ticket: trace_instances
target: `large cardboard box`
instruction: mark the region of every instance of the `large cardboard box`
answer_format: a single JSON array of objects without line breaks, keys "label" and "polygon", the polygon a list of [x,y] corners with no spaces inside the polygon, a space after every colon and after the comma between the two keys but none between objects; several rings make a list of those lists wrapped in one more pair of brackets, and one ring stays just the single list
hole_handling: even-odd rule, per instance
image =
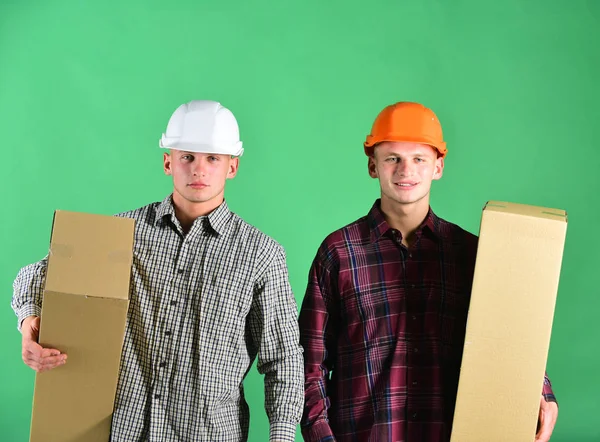
[{"label": "large cardboard box", "polygon": [[474,277],[451,442],[534,442],[550,339],[567,225],[566,211],[562,210],[493,201],[487,204],[483,211]]},{"label": "large cardboard box", "polygon": [[108,442],[128,308],[133,244],[134,220],[107,216],[61,211],[56,211],[54,219],[43,300],[39,342],[44,347],[57,348],[68,355],[67,363],[53,370],[36,374],[30,438],[30,442]]}]

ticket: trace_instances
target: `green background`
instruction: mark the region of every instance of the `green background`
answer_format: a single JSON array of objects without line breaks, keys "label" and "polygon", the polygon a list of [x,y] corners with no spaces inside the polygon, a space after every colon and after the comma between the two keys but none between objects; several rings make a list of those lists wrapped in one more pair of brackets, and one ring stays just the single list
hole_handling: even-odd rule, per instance
[{"label": "green background", "polygon": [[[600,2],[593,0],[508,0],[488,3],[477,0],[331,1],[315,0],[270,2],[265,0],[177,1],[64,1],[0,0],[0,133],[3,152],[0,275],[0,332],[3,337],[1,351],[0,440],[27,441],[34,375],[20,360],[20,339],[10,304],[12,281],[20,267],[42,257],[47,251],[53,210],[58,209],[110,214],[161,200],[171,189],[170,179],[163,175],[158,140],[174,108],[190,99],[215,99],[231,109],[238,118],[245,147],[238,178],[228,183],[226,196],[232,209],[285,246],[292,285],[299,303],[303,297],[309,265],[323,236],[366,213],[378,194],[377,182],[369,178],[361,144],[379,110],[393,101],[417,100],[433,108],[442,122],[449,149],[444,177],[433,186],[432,205],[439,215],[477,233],[484,202],[494,199],[566,209],[570,217],[548,367],[560,404],[560,416],[553,441],[600,441],[599,332],[600,287],[598,222],[600,95]],[[250,440],[267,441],[268,425],[262,406],[262,381],[254,369],[246,383],[252,418]]]}]

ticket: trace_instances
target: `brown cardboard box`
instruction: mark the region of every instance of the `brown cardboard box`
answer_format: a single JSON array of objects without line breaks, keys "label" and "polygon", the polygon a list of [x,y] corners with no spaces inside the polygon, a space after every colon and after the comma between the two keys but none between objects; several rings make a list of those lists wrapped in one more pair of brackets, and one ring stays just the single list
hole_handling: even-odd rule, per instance
[{"label": "brown cardboard box", "polygon": [[451,442],[534,442],[550,339],[567,225],[566,211],[502,202],[489,202],[483,211],[477,256],[452,435]]},{"label": "brown cardboard box", "polygon": [[39,343],[44,347],[57,348],[68,355],[67,363],[53,370],[36,375],[34,394],[30,442],[108,442],[128,308],[134,229],[134,219],[60,211],[56,211],[54,219],[42,309]]}]

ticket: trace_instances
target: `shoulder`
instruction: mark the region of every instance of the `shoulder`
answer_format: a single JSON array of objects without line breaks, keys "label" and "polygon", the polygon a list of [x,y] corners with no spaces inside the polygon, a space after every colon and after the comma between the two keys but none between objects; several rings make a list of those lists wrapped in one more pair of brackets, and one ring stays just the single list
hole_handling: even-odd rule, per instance
[{"label": "shoulder", "polygon": [[161,202],[153,202],[153,203],[134,209],[127,211],[121,212],[114,215],[115,217],[130,218],[134,219],[138,222],[144,221],[150,223],[154,222],[156,215],[156,211]]},{"label": "shoulder", "polygon": [[350,244],[360,244],[370,239],[370,233],[366,215],[332,232],[326,236],[321,245],[330,248],[335,248],[344,247]]},{"label": "shoulder", "polygon": [[326,267],[336,267],[341,255],[345,255],[346,251],[354,247],[362,247],[370,242],[370,230],[368,224],[367,217],[364,216],[328,234],[320,244],[314,261]]},{"label": "shoulder", "polygon": [[447,243],[452,246],[463,250],[467,253],[475,255],[478,243],[478,237],[472,233],[464,229],[458,225],[438,217],[438,231],[442,239]]},{"label": "shoulder", "polygon": [[254,226],[244,220],[238,215],[231,211],[230,228],[229,235],[233,235],[238,242],[254,249],[260,254],[268,253],[275,254],[283,254],[284,250],[283,246],[273,238]]}]

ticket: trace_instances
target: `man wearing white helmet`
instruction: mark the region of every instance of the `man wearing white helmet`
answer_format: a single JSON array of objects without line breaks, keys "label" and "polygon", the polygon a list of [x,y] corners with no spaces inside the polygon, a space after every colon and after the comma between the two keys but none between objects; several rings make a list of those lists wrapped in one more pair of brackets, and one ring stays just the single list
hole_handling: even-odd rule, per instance
[{"label": "man wearing white helmet", "polygon": [[[170,150],[164,153],[164,172],[173,177],[174,192],[164,200],[117,216],[134,218],[136,222],[130,305],[110,438],[114,442],[161,441],[247,441],[249,418],[242,382],[257,355],[258,369],[265,377],[265,406],[270,423],[270,441],[293,441],[303,408],[303,365],[296,318],[297,308],[289,283],[284,251],[280,245],[230,211],[224,199],[225,180],[235,178],[243,150],[237,123],[232,113],[217,102],[193,101],[179,107],[172,116],[159,146]],[[22,268],[15,281],[12,305],[23,333],[23,361],[39,373],[67,363],[67,356],[56,349],[44,349],[37,343],[46,263],[46,259]]]}]

